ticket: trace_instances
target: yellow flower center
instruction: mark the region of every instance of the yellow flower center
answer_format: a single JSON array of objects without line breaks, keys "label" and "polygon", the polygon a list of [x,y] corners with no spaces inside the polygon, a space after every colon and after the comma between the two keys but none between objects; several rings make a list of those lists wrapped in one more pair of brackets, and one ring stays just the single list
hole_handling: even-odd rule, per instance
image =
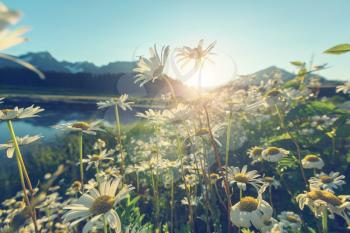
[{"label": "yellow flower center", "polygon": [[276,147],[269,147],[265,150],[267,150],[267,154],[270,155],[275,155],[280,153],[280,149]]},{"label": "yellow flower center", "polygon": [[317,156],[312,154],[308,154],[310,155],[306,155],[304,159],[309,162],[317,162],[321,159]]},{"label": "yellow flower center", "polygon": [[100,214],[104,214],[105,213],[112,209],[114,204],[116,200],[115,197],[105,195],[103,196],[97,197],[90,209],[91,212],[96,215]]},{"label": "yellow flower center", "polygon": [[274,179],[273,177],[269,177],[267,176],[263,178],[263,181],[270,184],[273,183]]},{"label": "yellow flower center", "polygon": [[241,211],[250,212],[251,212],[257,209],[258,205],[259,204],[257,199],[253,198],[254,197],[247,196],[242,198],[239,203],[239,208]]},{"label": "yellow flower center", "polygon": [[101,157],[98,155],[93,155],[90,159],[90,161],[94,162],[99,161]]},{"label": "yellow flower center", "polygon": [[325,202],[334,206],[338,206],[342,204],[342,203],[341,199],[332,193],[328,191],[324,190],[314,190],[307,193],[307,197],[308,197],[313,200],[321,200]]},{"label": "yellow flower center", "polygon": [[286,219],[290,222],[293,223],[298,223],[301,221],[295,216],[291,215],[287,215]]},{"label": "yellow flower center", "polygon": [[249,179],[245,174],[241,173],[237,173],[236,175],[235,173],[234,179],[235,181],[243,183],[248,183],[249,181]]},{"label": "yellow flower center", "polygon": [[72,125],[73,128],[77,128],[82,130],[86,130],[89,129],[90,125],[86,122],[77,122],[73,124]]},{"label": "yellow flower center", "polygon": [[73,189],[78,190],[81,188],[81,182],[77,181],[75,181],[74,183],[73,181],[72,187]]},{"label": "yellow flower center", "polygon": [[204,135],[209,134],[209,129],[205,128],[200,128],[202,129],[197,130],[195,135],[197,136],[201,136]]},{"label": "yellow flower center", "polygon": [[321,182],[325,184],[332,183],[333,182],[333,178],[329,176],[325,175],[321,175],[320,178]]}]

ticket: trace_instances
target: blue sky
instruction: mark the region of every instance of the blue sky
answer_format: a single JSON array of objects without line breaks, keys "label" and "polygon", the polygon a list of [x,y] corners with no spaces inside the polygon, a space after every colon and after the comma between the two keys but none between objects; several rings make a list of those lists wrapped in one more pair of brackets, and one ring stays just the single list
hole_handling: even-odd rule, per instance
[{"label": "blue sky", "polygon": [[174,1],[162,0],[129,0],[125,1],[111,0],[60,0],[56,1],[40,0],[25,1],[21,0],[7,0],[3,1],[11,8],[19,9],[24,15],[20,25],[29,25],[33,28],[27,35],[30,41],[7,51],[8,53],[16,55],[31,51],[50,51],[58,60],[81,61],[87,60],[99,65],[118,60],[132,60],[134,54],[145,54],[147,48],[155,43],[160,44],[169,44],[172,48],[184,45],[195,45],[199,39],[203,38],[207,43],[217,39],[216,52],[229,55],[236,61],[239,73],[246,74],[274,65],[290,70],[294,68],[288,62],[292,60],[310,60],[311,55],[315,54],[315,61],[319,63],[327,62],[333,67],[321,74],[333,79],[350,79],[350,55],[337,56],[323,55],[322,51],[336,44],[350,42],[349,18],[350,0],[334,0],[330,1],[302,0],[287,1],[275,0],[216,0],[178,0]]}]

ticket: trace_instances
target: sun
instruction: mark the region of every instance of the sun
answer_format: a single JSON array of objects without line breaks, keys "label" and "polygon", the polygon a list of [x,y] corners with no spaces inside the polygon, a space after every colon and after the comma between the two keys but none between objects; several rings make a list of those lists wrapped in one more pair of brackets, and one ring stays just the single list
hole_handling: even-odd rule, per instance
[{"label": "sun", "polygon": [[167,72],[170,76],[175,78],[181,81],[188,86],[196,88],[205,89],[211,89],[220,86],[224,85],[235,79],[237,75],[237,67],[235,62],[233,58],[229,56],[224,54],[220,54],[216,53],[211,59],[210,61],[204,61],[200,67],[196,67],[195,61],[190,61],[186,63],[187,64],[183,66],[170,61],[167,65]]}]

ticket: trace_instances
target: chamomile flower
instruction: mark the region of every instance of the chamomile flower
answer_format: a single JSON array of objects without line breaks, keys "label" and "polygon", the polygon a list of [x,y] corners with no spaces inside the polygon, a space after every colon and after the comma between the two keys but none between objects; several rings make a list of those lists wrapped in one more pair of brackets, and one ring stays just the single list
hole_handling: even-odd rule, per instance
[{"label": "chamomile flower", "polygon": [[87,134],[96,135],[96,132],[99,131],[104,131],[104,130],[100,128],[101,121],[90,122],[78,121],[76,122],[70,122],[57,125],[54,126],[54,128],[63,130],[68,131],[77,132],[81,132]]},{"label": "chamomile flower", "polygon": [[321,172],[320,174],[316,174],[316,177],[311,177],[309,180],[310,186],[314,187],[318,187],[321,189],[333,191],[339,187],[340,187],[346,183],[344,180],[345,178],[345,176],[340,174],[339,172],[331,172],[328,174]]},{"label": "chamomile flower", "polygon": [[230,217],[231,221],[235,226],[248,228],[252,226],[252,225],[258,229],[261,229],[264,225],[264,221],[268,221],[272,216],[273,210],[269,203],[261,199],[261,195],[257,198],[256,198],[250,196],[242,197],[239,202],[232,206],[230,212]]},{"label": "chamomile flower", "polygon": [[230,167],[226,168],[228,173],[228,179],[231,185],[236,183],[239,189],[245,191],[248,184],[252,185],[256,190],[259,190],[263,183],[264,183],[260,176],[256,170],[253,170],[248,172],[247,169],[247,165],[244,165],[242,169],[241,170],[237,167]]},{"label": "chamomile flower", "polygon": [[331,192],[327,190],[311,189],[311,191],[306,192],[297,196],[296,199],[299,204],[300,209],[303,210],[306,204],[310,208],[316,217],[320,217],[325,209],[332,215],[336,214],[344,218],[349,227],[350,225],[350,218],[349,214],[350,208],[350,195],[336,195]]},{"label": "chamomile flower", "polygon": [[345,94],[350,94],[350,81],[347,82],[343,85],[341,85],[336,87],[336,91],[337,93],[342,92]]},{"label": "chamomile flower", "polygon": [[115,151],[113,150],[109,150],[107,151],[106,149],[96,154],[88,155],[86,156],[89,158],[81,160],[83,163],[87,163],[88,165],[87,164],[86,170],[90,169],[93,164],[96,168],[98,168],[101,162],[106,161],[114,161],[113,155]]},{"label": "chamomile flower", "polygon": [[270,219],[266,220],[263,221],[263,225],[262,226],[259,230],[261,231],[259,232],[266,233],[270,233],[273,228],[276,224],[280,224],[279,223],[275,218],[271,217]]},{"label": "chamomile flower", "polygon": [[[23,34],[27,32],[30,29],[27,27],[23,27],[12,30],[6,29],[11,25],[16,24],[19,20],[21,15],[17,10],[8,9],[6,5],[0,2],[0,51],[7,49],[27,41],[27,39],[23,37]],[[16,63],[36,73],[40,78],[44,79],[45,75],[40,71],[32,65],[22,60],[7,54],[0,53],[0,58]]]},{"label": "chamomile flower", "polygon": [[132,110],[132,108],[131,106],[135,103],[133,102],[127,102],[128,96],[127,94],[123,94],[118,98],[112,98],[108,100],[99,102],[97,103],[98,109],[102,109],[111,107],[116,106],[117,106],[124,110],[124,111],[128,109],[131,110]]},{"label": "chamomile flower", "polygon": [[137,64],[137,66],[133,71],[137,73],[134,78],[136,78],[135,83],[140,82],[140,86],[142,86],[147,83],[151,81],[153,82],[157,79],[165,78],[164,77],[164,68],[166,64],[169,55],[170,47],[168,46],[164,46],[161,51],[160,55],[159,55],[155,44],[154,48],[150,48],[150,55],[151,55],[149,59],[142,57],[140,59]]},{"label": "chamomile flower", "polygon": [[129,186],[123,186],[118,193],[117,189],[120,184],[121,178],[115,178],[108,180],[103,180],[99,185],[99,189],[92,188],[88,193],[83,194],[80,198],[71,204],[63,208],[69,211],[63,215],[64,223],[70,222],[70,228],[76,225],[82,221],[89,219],[83,228],[82,232],[85,233],[89,232],[95,224],[95,223],[101,219],[105,219],[110,228],[114,229],[115,233],[120,233],[122,229],[121,222],[119,216],[114,208],[119,202],[127,197],[129,192],[133,189]]},{"label": "chamomile flower", "polygon": [[278,218],[284,227],[288,228],[295,231],[300,229],[302,224],[302,220],[301,220],[300,216],[295,213],[291,211],[282,211],[278,216]]},{"label": "chamomile flower", "polygon": [[318,156],[313,154],[308,154],[301,160],[303,168],[308,169],[322,169],[324,165],[324,161]]},{"label": "chamomile flower", "polygon": [[26,108],[20,108],[16,107],[12,109],[1,109],[0,112],[0,120],[14,120],[28,118],[36,117],[38,116],[37,114],[45,110],[38,107],[34,107],[34,105],[31,106]]},{"label": "chamomile flower", "polygon": [[101,150],[99,151],[103,150],[106,146],[106,142],[101,139],[97,139],[97,140],[94,144],[93,146],[94,150]]},{"label": "chamomile flower", "polygon": [[176,51],[177,52],[176,57],[178,58],[177,63],[180,63],[181,66],[184,67],[190,62],[194,62],[195,64],[195,68],[199,69],[201,64],[206,60],[211,61],[209,57],[214,54],[212,51],[216,44],[216,41],[212,42],[208,47],[204,48],[204,41],[205,40],[201,39],[198,44],[197,47],[191,48],[187,46],[185,46],[181,48],[177,48]]},{"label": "chamomile flower", "polygon": [[142,113],[136,113],[136,116],[142,118],[146,119],[153,123],[158,124],[164,122],[166,118],[165,117],[162,113],[162,112],[158,110],[149,109]]},{"label": "chamomile flower", "polygon": [[262,160],[262,156],[263,148],[255,146],[251,148],[250,148],[247,153],[250,159],[251,158],[253,161],[253,163],[257,162]]},{"label": "chamomile flower", "polygon": [[[18,145],[26,145],[36,141],[40,139],[42,137],[38,135],[32,136],[27,135],[23,137],[16,137],[16,138]],[[15,147],[12,141],[13,140],[9,140],[6,144],[0,144],[0,150],[6,150],[6,153],[8,158],[12,158],[15,150]]]},{"label": "chamomile flower", "polygon": [[268,147],[262,151],[262,158],[268,161],[273,162],[277,162],[284,157],[288,156],[289,153],[290,152],[282,148],[274,147]]}]

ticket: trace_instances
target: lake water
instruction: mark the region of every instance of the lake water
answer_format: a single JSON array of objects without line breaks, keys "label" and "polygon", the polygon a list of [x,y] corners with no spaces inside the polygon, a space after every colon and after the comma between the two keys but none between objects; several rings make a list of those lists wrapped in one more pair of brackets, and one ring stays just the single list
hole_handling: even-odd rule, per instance
[{"label": "lake water", "polygon": [[[39,106],[45,109],[45,111],[39,114],[39,117],[21,120],[12,122],[17,136],[33,135],[38,134],[43,136],[43,140],[47,140],[56,136],[63,133],[61,130],[54,129],[52,126],[61,123],[72,121],[104,120],[108,123],[114,124],[115,118],[114,108],[100,110],[97,109],[96,104],[92,102],[88,103],[78,103],[54,102],[47,101],[40,103],[35,103],[35,106]],[[142,112],[146,109],[137,107],[130,111],[119,111],[121,123],[125,124],[133,122],[137,120],[136,113],[138,112]],[[24,101],[19,102],[17,101],[13,102],[9,99],[3,104],[1,104],[1,108],[13,108],[14,106],[27,107],[31,105],[31,103]],[[0,122],[0,143],[2,143],[10,138],[6,122]]]}]

